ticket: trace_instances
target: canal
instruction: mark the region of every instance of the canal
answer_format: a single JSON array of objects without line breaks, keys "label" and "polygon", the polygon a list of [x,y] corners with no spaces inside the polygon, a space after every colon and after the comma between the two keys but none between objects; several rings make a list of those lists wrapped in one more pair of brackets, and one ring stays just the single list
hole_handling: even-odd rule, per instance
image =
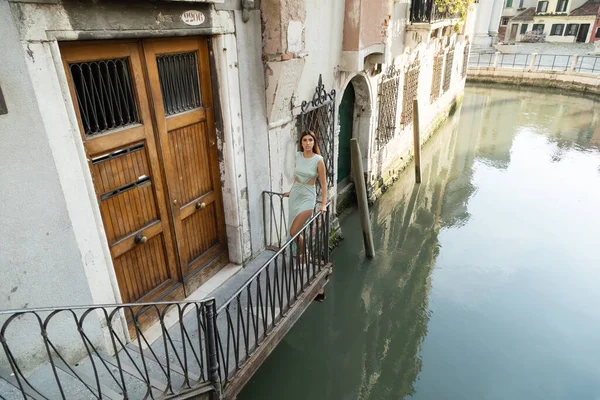
[{"label": "canal", "polygon": [[423,184],[415,185],[411,165],[371,209],[377,255],[371,260],[365,260],[358,212],[350,211],[340,224],[345,238],[332,254],[335,269],[324,304],[314,303],[275,350],[239,396],[238,400],[377,399],[600,399],[600,103],[578,97],[484,86],[468,86],[460,112],[428,142],[423,151]]}]

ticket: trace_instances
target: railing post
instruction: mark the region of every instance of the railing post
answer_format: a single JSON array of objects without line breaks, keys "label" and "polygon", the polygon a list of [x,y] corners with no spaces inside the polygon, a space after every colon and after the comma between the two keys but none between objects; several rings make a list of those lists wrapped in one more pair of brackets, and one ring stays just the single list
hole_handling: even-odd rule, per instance
[{"label": "railing post", "polygon": [[529,71],[534,70],[535,66],[535,61],[536,63],[538,54],[536,53],[532,53],[531,62],[530,60],[529,68],[527,69],[531,70]]},{"label": "railing post", "polygon": [[495,55],[493,64],[493,68],[496,69],[497,67],[498,60],[501,53],[500,52],[496,52]]},{"label": "railing post", "polygon": [[579,60],[579,55],[575,55],[573,58],[573,60],[569,69],[569,72],[575,72],[577,65],[577,64]]},{"label": "railing post", "polygon": [[208,377],[215,390],[214,400],[220,400],[222,395],[220,378],[218,371],[219,371],[218,352],[216,337],[216,307],[215,300],[213,299],[204,303],[204,307],[206,319],[207,332],[206,333],[207,336],[206,341],[207,348],[206,350],[208,366]]}]

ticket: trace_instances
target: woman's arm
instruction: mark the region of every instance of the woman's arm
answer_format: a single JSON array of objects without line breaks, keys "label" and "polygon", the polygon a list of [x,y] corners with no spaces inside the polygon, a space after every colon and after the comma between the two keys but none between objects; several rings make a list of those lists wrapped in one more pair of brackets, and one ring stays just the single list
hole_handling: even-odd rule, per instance
[{"label": "woman's arm", "polygon": [[327,208],[327,202],[328,200],[327,191],[326,168],[323,159],[320,159],[318,165],[318,173],[319,181],[321,185],[322,193],[322,197],[321,212],[325,212]]}]

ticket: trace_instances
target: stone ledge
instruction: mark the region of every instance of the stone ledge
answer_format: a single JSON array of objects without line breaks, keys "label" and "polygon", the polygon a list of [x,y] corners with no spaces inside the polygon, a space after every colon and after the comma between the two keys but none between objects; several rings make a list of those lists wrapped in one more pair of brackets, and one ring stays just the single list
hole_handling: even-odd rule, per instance
[{"label": "stone ledge", "polygon": [[530,86],[548,88],[554,88],[591,94],[600,94],[600,75],[587,74],[574,72],[517,70],[486,68],[468,68],[467,82],[495,83]]}]

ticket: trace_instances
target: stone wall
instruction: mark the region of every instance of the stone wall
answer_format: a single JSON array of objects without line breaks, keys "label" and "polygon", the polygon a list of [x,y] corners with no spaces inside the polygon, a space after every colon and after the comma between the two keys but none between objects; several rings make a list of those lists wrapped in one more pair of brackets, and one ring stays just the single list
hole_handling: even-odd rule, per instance
[{"label": "stone wall", "polygon": [[576,72],[544,71],[522,71],[509,69],[479,68],[468,68],[468,81],[472,82],[493,83],[498,83],[560,89],[581,92],[589,94],[600,94],[600,75],[585,74]]}]

